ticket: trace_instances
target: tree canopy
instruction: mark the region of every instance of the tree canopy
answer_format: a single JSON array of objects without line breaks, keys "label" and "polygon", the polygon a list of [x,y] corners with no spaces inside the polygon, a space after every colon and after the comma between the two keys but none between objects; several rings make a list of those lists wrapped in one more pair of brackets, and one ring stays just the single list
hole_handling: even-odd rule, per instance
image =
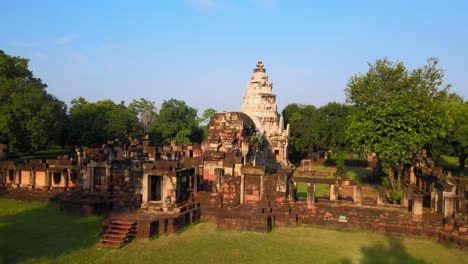
[{"label": "tree canopy", "polygon": [[159,112],[159,116],[158,120],[151,129],[153,130],[152,136],[152,140],[156,142],[161,142],[168,145],[171,141],[175,141],[179,143],[190,142],[201,142],[203,139],[203,131],[200,129],[196,109],[188,106],[184,101],[173,99],[164,101]]},{"label": "tree canopy", "polygon": [[130,109],[125,106],[123,102],[116,104],[111,100],[102,100],[95,103],[89,102],[80,97],[72,100],[70,111],[70,144],[77,146],[90,146],[103,144],[109,139],[133,137],[138,137],[142,135],[142,130],[139,124],[136,114]]},{"label": "tree canopy", "polygon": [[10,153],[16,155],[29,153],[47,146],[50,144],[63,144],[66,137],[66,125],[67,117],[65,104],[46,91],[46,85],[40,79],[35,77],[28,67],[28,60],[20,57],[9,56],[0,50],[0,142],[8,144]]},{"label": "tree canopy", "polygon": [[401,62],[396,63],[386,59],[381,59],[370,65],[367,74],[359,74],[351,77],[345,90],[347,97],[347,101],[356,107],[351,116],[351,123],[347,130],[348,139],[356,148],[375,152],[384,165],[389,169],[389,177],[392,187],[395,168],[401,173],[403,164],[411,162],[415,153],[419,151],[426,145],[439,137],[444,137],[451,128],[453,123],[447,104],[447,92],[449,87],[443,83],[444,72],[438,67],[438,59],[429,59],[427,65],[409,72]]}]

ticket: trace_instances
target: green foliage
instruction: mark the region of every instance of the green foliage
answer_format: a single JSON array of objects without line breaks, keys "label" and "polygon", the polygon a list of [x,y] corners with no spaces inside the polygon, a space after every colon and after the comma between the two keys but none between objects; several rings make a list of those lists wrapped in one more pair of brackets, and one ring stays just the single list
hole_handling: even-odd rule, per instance
[{"label": "green foliage", "polygon": [[389,194],[390,199],[396,203],[400,203],[403,198],[403,190],[391,190],[390,189]]},{"label": "green foliage", "polygon": [[345,151],[339,150],[335,152],[335,158],[337,173],[340,174],[344,173],[346,168],[345,164],[344,163],[346,155]]},{"label": "green foliage", "polygon": [[391,188],[390,181],[387,175],[386,177],[382,177],[381,180],[381,185],[386,188],[388,189]]},{"label": "green foliage", "polygon": [[461,97],[456,94],[450,94],[449,100],[448,104],[450,108],[450,114],[454,121],[454,125],[445,138],[442,139],[440,144],[439,149],[442,149],[442,154],[448,154],[456,156],[459,164],[458,169],[460,175],[464,175],[464,171],[467,157],[468,157],[468,101],[464,101]]},{"label": "green foliage", "polygon": [[291,161],[296,162],[317,150],[318,150],[317,139],[317,133],[314,132],[313,119],[317,109],[314,106],[310,105],[288,104],[285,108],[282,113],[285,123],[290,125],[290,146],[291,144],[290,157]]},{"label": "green foliage", "polygon": [[48,144],[58,144],[62,145],[65,143],[67,122],[66,105],[52,95],[47,93],[45,88],[48,87],[38,78],[34,77],[32,72],[28,68],[28,60],[20,57],[13,57],[6,54],[0,50],[0,142],[8,144],[10,153],[15,155],[26,154],[38,150],[46,148]]},{"label": "green foliage", "polygon": [[128,108],[137,116],[141,126],[143,128],[143,132],[145,136],[148,135],[151,125],[157,120],[158,116],[154,102],[147,100],[143,98],[138,99],[140,100],[134,100],[129,104]]},{"label": "green foliage", "polygon": [[196,108],[188,107],[184,101],[173,99],[164,101],[159,112],[159,118],[155,125],[150,128],[154,132],[150,135],[160,135],[162,138],[151,138],[155,142],[160,142],[167,144],[174,140],[179,143],[186,142],[201,142],[203,139],[203,132],[198,125],[197,112]]},{"label": "green foliage", "polygon": [[313,128],[316,134],[317,145],[322,149],[344,150],[349,148],[348,142],[346,139],[346,129],[348,128],[350,121],[349,117],[352,112],[352,106],[332,102],[317,109],[315,117],[313,120]]},{"label": "green foliage", "polygon": [[70,124],[71,128],[70,135],[70,143],[77,146],[94,146],[102,144],[108,140],[112,140],[116,138],[139,137],[142,135],[142,130],[137,118],[137,114],[131,109],[126,107],[123,102],[118,105],[111,100],[103,100],[95,103],[87,102],[84,98],[80,97],[72,100],[70,112]]},{"label": "green foliage", "polygon": [[[351,78],[345,90],[348,101],[356,106],[351,117],[351,123],[346,132],[349,140],[357,149],[375,152],[381,160],[383,164],[389,168],[397,167],[412,160],[414,154],[435,139],[445,136],[453,124],[453,120],[449,115],[449,110],[447,106],[447,94],[448,86],[443,86],[443,71],[437,68],[438,60],[429,58],[427,65],[422,68],[418,68],[409,73],[402,63],[394,63],[387,59],[381,59],[370,65],[369,71],[363,75],[356,75]],[[390,182],[394,178],[390,176]]]}]

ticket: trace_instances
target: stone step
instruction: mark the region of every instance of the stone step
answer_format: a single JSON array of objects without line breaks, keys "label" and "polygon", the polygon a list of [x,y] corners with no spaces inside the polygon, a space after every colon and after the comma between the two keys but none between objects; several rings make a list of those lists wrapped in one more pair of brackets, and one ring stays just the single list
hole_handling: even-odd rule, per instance
[{"label": "stone step", "polygon": [[124,239],[128,236],[125,234],[117,234],[111,233],[107,233],[103,235],[103,238],[117,238]]},{"label": "stone step", "polygon": [[119,220],[115,220],[111,221],[111,224],[121,225],[125,225],[130,226],[136,225],[136,223],[131,221]]},{"label": "stone step", "polygon": [[126,229],[112,229],[110,228],[106,230],[106,233],[110,233],[123,234],[128,234],[130,231]]},{"label": "stone step", "polygon": [[134,225],[130,225],[116,224],[111,223],[109,226],[109,228],[116,229],[132,229],[136,227]]},{"label": "stone step", "polygon": [[122,240],[121,239],[115,240],[111,239],[101,238],[100,241],[102,243],[107,243],[116,244],[120,245],[122,242]]}]

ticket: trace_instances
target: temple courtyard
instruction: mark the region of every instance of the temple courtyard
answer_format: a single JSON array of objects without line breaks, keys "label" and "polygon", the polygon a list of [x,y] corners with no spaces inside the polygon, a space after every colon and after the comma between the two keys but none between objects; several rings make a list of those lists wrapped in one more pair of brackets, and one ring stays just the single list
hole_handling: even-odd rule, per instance
[{"label": "temple courtyard", "polygon": [[148,239],[137,238],[121,249],[96,248],[102,228],[102,218],[95,216],[82,217],[69,215],[60,211],[57,207],[38,202],[26,202],[2,199],[0,211],[0,263],[130,263],[222,263],[464,263],[468,257],[468,253],[455,248],[448,247],[429,240],[397,237],[362,231],[348,231],[310,227],[276,228],[269,233],[243,232],[228,230],[218,230],[215,224],[204,222],[188,226],[174,235],[164,235]]}]

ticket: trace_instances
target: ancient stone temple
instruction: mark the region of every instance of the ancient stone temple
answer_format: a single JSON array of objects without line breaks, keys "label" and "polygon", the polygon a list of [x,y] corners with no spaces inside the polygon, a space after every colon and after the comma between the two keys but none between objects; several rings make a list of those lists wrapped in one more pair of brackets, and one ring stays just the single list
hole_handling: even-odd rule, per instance
[{"label": "ancient stone temple", "polygon": [[250,81],[247,85],[247,92],[244,96],[241,111],[251,117],[254,122],[259,133],[263,134],[270,144],[272,152],[277,162],[284,166],[288,166],[288,151],[287,151],[289,139],[289,124],[285,130],[283,117],[277,113],[276,95],[272,93],[273,84],[270,82],[262,61],[259,60],[254,70]]}]

